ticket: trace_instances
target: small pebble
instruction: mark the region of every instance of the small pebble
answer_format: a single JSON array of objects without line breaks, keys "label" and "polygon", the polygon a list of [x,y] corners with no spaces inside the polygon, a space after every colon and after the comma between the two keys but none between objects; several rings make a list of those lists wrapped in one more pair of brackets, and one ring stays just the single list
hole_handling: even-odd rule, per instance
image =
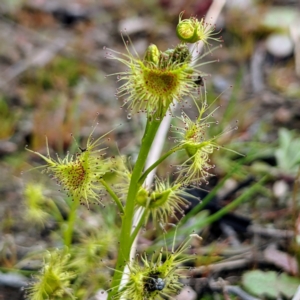
[{"label": "small pebble", "polygon": [[284,197],[287,193],[289,189],[289,188],[288,184],[284,181],[283,180],[279,180],[274,183],[273,188],[274,195],[279,198],[280,198]]},{"label": "small pebble", "polygon": [[290,56],[293,52],[293,48],[294,48],[292,40],[288,35],[280,34],[272,34],[267,38],[266,45],[267,49],[269,53],[278,58],[284,58]]}]

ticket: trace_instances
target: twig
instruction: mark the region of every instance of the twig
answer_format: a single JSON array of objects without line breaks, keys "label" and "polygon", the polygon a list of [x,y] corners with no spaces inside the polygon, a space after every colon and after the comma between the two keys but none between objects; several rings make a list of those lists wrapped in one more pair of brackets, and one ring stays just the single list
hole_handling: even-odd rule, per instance
[{"label": "twig", "polygon": [[264,81],[262,71],[262,65],[264,61],[265,51],[264,47],[262,44],[258,44],[255,50],[251,60],[251,76],[252,86],[254,93],[258,93],[262,91],[264,88]]},{"label": "twig", "polygon": [[252,296],[247,293],[238,286],[228,285],[225,284],[223,280],[221,281],[223,282],[219,282],[211,281],[209,282],[209,286],[211,290],[221,292],[219,291],[223,291],[225,293],[232,294],[237,296],[243,300],[259,300],[259,299]]},{"label": "twig", "polygon": [[237,296],[243,300],[259,300],[259,298],[252,297],[252,296],[247,293],[238,286],[225,286],[225,291],[229,293]]},{"label": "twig", "polygon": [[222,271],[227,271],[244,268],[248,266],[249,264],[254,263],[260,262],[264,263],[265,261],[264,257],[260,255],[259,257],[255,256],[251,253],[247,258],[232,260],[224,262],[217,263],[198,267],[193,270],[192,273],[193,276],[198,276],[207,273],[218,273]]},{"label": "twig", "polygon": [[290,239],[294,237],[294,232],[291,230],[283,230],[272,228],[265,228],[254,225],[248,227],[248,230],[250,233],[257,234],[264,236],[280,239],[284,238],[286,239]]},{"label": "twig", "polygon": [[206,266],[202,266],[197,268],[193,270],[193,274],[198,275],[200,275],[208,272],[217,273],[221,271],[225,271],[237,269],[246,267],[251,261],[252,259],[247,258],[245,259],[240,259],[233,261],[224,262],[212,264]]},{"label": "twig", "polygon": [[232,227],[232,226],[227,225],[225,222],[221,221],[220,223],[220,227],[223,233],[229,238],[229,242],[233,247],[237,247],[241,245],[240,241],[239,240],[235,230]]}]

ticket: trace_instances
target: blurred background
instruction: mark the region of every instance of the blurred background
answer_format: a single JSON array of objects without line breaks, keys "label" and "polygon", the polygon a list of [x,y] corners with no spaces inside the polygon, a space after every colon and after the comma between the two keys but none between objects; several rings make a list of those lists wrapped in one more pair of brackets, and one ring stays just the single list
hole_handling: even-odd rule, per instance
[{"label": "blurred background", "polygon": [[[175,30],[180,12],[185,10],[185,16],[205,16],[213,0],[103,0],[99,1],[85,0],[2,0],[0,6],[0,299],[23,299],[23,293],[20,289],[26,278],[7,279],[8,274],[17,274],[16,270],[38,269],[28,257],[29,254],[60,245],[55,233],[56,223],[51,216],[40,228],[25,218],[28,184],[41,184],[43,197],[51,197],[61,204],[63,196],[48,177],[33,169],[42,162],[38,157],[27,151],[25,147],[46,154],[46,136],[50,151],[60,155],[78,148],[71,135],[71,132],[81,147],[96,123],[95,136],[103,134],[116,127],[103,146],[109,146],[109,156],[120,153],[134,158],[137,153],[145,116],[129,118],[125,107],[121,109],[122,101],[116,98],[117,77],[108,75],[122,71],[125,67],[116,61],[105,59],[106,47],[124,53],[125,49],[120,32],[125,29],[141,58],[149,43],[155,43],[162,52],[178,44]],[[245,251],[244,245],[260,254],[254,258],[234,256],[235,260],[246,259],[232,271],[226,264],[222,270],[201,269],[193,275],[201,281],[189,284],[197,296],[181,299],[221,299],[230,293],[218,285],[217,278],[221,276],[229,286],[241,285],[255,296],[267,295],[275,300],[280,295],[290,300],[299,284],[298,271],[300,226],[299,211],[300,116],[300,5],[298,0],[228,0],[217,17],[216,30],[223,39],[222,47],[210,52],[205,59],[219,61],[204,66],[208,101],[212,102],[218,97],[216,104],[221,106],[214,115],[220,125],[209,129],[212,136],[227,130],[238,121],[238,129],[219,138],[222,145],[247,156],[241,165],[240,156],[222,149],[211,158],[216,166],[213,178],[201,197],[221,182],[209,210],[215,212],[241,195],[264,175],[268,179],[255,196],[251,195],[233,216],[233,225],[224,220],[206,229],[203,234],[206,247],[202,254],[205,259],[198,261],[196,268],[224,259],[235,246],[239,255]],[[266,273],[273,271],[289,276],[286,282],[294,284],[289,294],[286,286],[274,294],[253,292],[247,281],[247,271],[255,268]],[[90,227],[97,227],[101,221],[82,208],[81,216]],[[181,154],[171,158],[157,173],[163,177],[170,165],[180,162]],[[80,299],[91,299],[101,287],[96,284]],[[153,232],[141,240],[146,245],[150,245],[156,236]],[[112,228],[116,216],[110,214],[107,227]],[[254,274],[254,280],[260,281],[261,274]],[[107,248],[115,242],[108,239]],[[210,298],[214,292],[220,298]],[[112,246],[111,257],[116,257]]]}]

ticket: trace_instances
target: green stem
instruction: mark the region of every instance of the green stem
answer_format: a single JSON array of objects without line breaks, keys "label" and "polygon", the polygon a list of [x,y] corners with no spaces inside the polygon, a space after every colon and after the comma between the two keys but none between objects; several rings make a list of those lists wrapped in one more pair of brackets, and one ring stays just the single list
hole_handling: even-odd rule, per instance
[{"label": "green stem", "polygon": [[237,207],[243,202],[261,190],[261,187],[266,180],[267,178],[265,175],[259,182],[255,183],[252,187],[248,189],[241,195],[229,204],[212,215],[206,218],[203,222],[199,227],[199,228],[203,228],[203,227],[212,223],[218,220],[225,215]]},{"label": "green stem", "polygon": [[125,266],[125,262],[129,262],[130,251],[132,243],[131,234],[132,222],[134,214],[135,200],[139,187],[138,182],[143,170],[149,152],[157,131],[161,122],[161,120],[152,119],[148,118],[146,127],[145,132],[143,137],[139,154],[133,170],[129,187],[126,203],[124,216],[121,229],[120,238],[120,245],[118,253],[118,257],[116,265],[116,270],[112,282],[112,289],[108,297],[108,300],[111,300],[118,291],[118,286],[122,278],[122,274]]},{"label": "green stem", "polygon": [[79,198],[76,197],[72,202],[71,205],[71,207],[68,218],[67,228],[64,233],[64,242],[65,246],[70,247],[72,240],[73,235],[74,227],[75,222],[77,213],[77,209],[80,203]]},{"label": "green stem", "polygon": [[175,152],[180,150],[183,149],[183,145],[179,145],[181,146],[175,146],[177,147],[173,148],[167,152],[162,156],[146,170],[140,178],[138,182],[139,186],[141,186],[150,172],[154,169],[163,161],[169,156]]},{"label": "green stem", "polygon": [[132,245],[136,237],[137,236],[140,229],[144,223],[146,217],[148,213],[148,208],[144,208],[143,212],[138,224],[137,225],[134,230],[133,233],[132,232],[130,239],[131,237],[131,243]]},{"label": "green stem", "polygon": [[105,187],[106,190],[110,195],[116,203],[119,208],[120,211],[123,215],[124,213],[124,209],[122,204],[120,200],[113,190],[110,187],[106,182],[105,180],[101,179],[100,180],[101,184]]}]

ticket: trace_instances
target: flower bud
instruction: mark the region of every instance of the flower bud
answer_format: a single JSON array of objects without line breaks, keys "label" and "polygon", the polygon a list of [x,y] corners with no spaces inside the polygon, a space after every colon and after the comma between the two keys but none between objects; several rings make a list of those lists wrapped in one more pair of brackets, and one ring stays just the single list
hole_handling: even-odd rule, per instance
[{"label": "flower bud", "polygon": [[211,24],[206,23],[204,19],[198,20],[198,19],[194,17],[190,17],[189,19],[184,19],[183,21],[182,17],[184,12],[181,12],[179,16],[179,22],[177,26],[176,31],[178,38],[183,42],[191,43],[195,43],[199,41],[202,41],[205,45],[209,45],[208,40],[214,40],[218,42],[222,41],[221,40],[220,38],[215,38],[214,36],[220,32],[214,32],[215,28],[211,26]]},{"label": "flower bud", "polygon": [[198,29],[198,20],[192,17],[189,19],[182,20],[181,18],[184,12],[182,12],[179,16],[179,22],[176,28],[176,33],[179,39],[183,42],[194,43],[198,41],[199,41],[198,34],[197,35]]},{"label": "flower bud", "polygon": [[177,217],[175,216],[175,212],[182,212],[182,207],[186,206],[190,203],[184,199],[189,195],[183,190],[181,182],[176,182],[171,185],[168,181],[163,181],[158,178],[156,178],[155,186],[154,191],[148,191],[144,188],[140,188],[136,200],[136,204],[139,206],[145,207],[148,209],[149,213],[145,220],[151,215],[154,223],[158,221],[162,223],[167,223],[168,218],[171,216]]},{"label": "flower bud", "polygon": [[153,192],[151,195],[151,200],[150,205],[149,203],[150,208],[157,208],[164,205],[167,202],[172,191],[172,190],[170,187],[169,189],[159,192]]},{"label": "flower bud", "polygon": [[154,63],[156,65],[157,65],[159,61],[160,53],[156,45],[152,44],[147,48],[147,49],[145,53],[144,60],[144,61]]},{"label": "flower bud", "polygon": [[191,157],[196,154],[198,148],[197,145],[196,147],[194,143],[190,143],[187,141],[184,146],[185,149],[187,154],[188,154],[189,157]]},{"label": "flower bud", "polygon": [[138,192],[136,197],[136,201],[137,205],[145,207],[147,206],[148,198],[148,191],[142,187],[141,187]]},{"label": "flower bud", "polygon": [[[173,62],[181,63],[185,63],[189,64],[191,61],[191,55],[189,50],[186,44],[180,44],[178,45],[177,45],[173,52]],[[193,72],[193,70],[191,67],[191,71]]]}]

